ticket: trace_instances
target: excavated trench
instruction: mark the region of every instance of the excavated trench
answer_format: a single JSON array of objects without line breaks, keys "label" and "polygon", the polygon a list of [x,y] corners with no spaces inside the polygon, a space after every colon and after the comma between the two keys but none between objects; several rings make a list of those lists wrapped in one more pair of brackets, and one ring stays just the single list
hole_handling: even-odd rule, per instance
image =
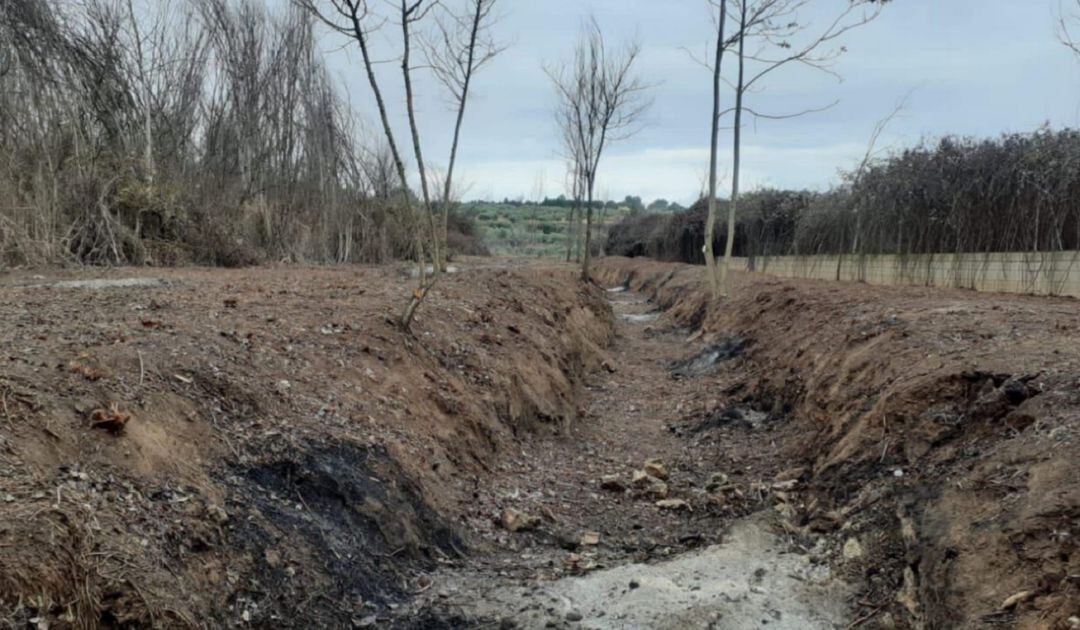
[{"label": "excavated trench", "polygon": [[500,264],[447,276],[422,310],[418,338],[402,335],[388,317],[400,304],[400,278],[390,270],[161,271],[161,283],[112,286],[87,296],[68,286],[0,286],[0,349],[8,359],[0,379],[0,625],[95,626],[214,626],[718,628],[1080,628],[1080,314],[1070,300],[784,281],[738,275],[731,300],[711,304],[699,268],[606,258],[594,270],[607,292],[578,284],[572,271]]},{"label": "excavated trench", "polygon": [[[1080,628],[1080,463],[1073,455],[1080,440],[1080,319],[1071,304],[1046,299],[775,281],[739,277],[735,300],[711,307],[695,267],[609,259],[597,271],[615,311],[616,333],[607,370],[588,379],[579,421],[561,438],[528,444],[488,489],[496,503],[527,520],[529,527],[498,530],[482,556],[434,576],[434,590],[409,608],[422,627],[445,622],[448,627],[754,628]],[[667,474],[659,494],[653,481],[635,485],[652,460],[660,462]]]},{"label": "excavated trench", "polygon": [[[778,462],[742,461],[738,453],[759,440],[775,439],[774,427],[757,421],[767,414],[748,409],[728,426],[707,427],[690,404],[708,388],[708,379],[723,371],[737,378],[739,360],[750,341],[740,337],[702,343],[671,324],[656,325],[662,314],[642,293],[619,287],[606,291],[615,315],[616,333],[610,352],[611,370],[588,381],[581,403],[586,412],[571,435],[536,444],[522,444],[523,456],[496,484],[495,494],[521,515],[540,514],[536,523],[520,531],[500,533],[486,556],[432,576],[433,592],[419,597],[400,622],[403,627],[604,628],[844,628],[851,620],[852,586],[819,554],[815,557],[784,530],[782,512],[774,509],[773,478]],[[658,459],[665,468],[664,499],[632,488],[631,473],[620,480],[626,491],[603,487],[619,474],[640,467],[645,458]],[[688,420],[696,426],[692,435],[677,428]],[[775,451],[766,448],[757,458],[766,458]]]}]

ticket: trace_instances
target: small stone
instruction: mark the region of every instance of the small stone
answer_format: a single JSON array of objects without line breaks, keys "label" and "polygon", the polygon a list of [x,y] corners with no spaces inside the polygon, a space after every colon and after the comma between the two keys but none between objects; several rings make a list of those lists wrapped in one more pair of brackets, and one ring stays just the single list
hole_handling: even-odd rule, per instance
[{"label": "small stone", "polygon": [[565,617],[567,621],[574,622],[579,622],[583,619],[583,615],[579,611],[575,610],[571,610],[566,613]]},{"label": "small stone", "polygon": [[632,484],[635,488],[642,490],[644,495],[657,499],[665,499],[668,495],[668,487],[666,483],[655,477],[643,471],[636,471],[633,473]]},{"label": "small stone", "polygon": [[264,554],[267,565],[272,568],[278,567],[281,563],[281,553],[277,550],[271,549],[267,549]]},{"label": "small stone", "polygon": [[661,480],[666,480],[669,478],[669,474],[662,461],[656,458],[652,458],[645,461],[643,468],[644,472],[651,476]]},{"label": "small stone", "polygon": [[291,382],[285,379],[281,379],[276,384],[276,389],[279,394],[284,394],[291,389],[292,385]]},{"label": "small stone", "polygon": [[657,479],[653,479],[652,483],[647,487],[645,491],[647,495],[657,499],[666,499],[668,495],[669,491],[668,485],[664,482]]},{"label": "small stone", "polygon": [[790,479],[785,481],[774,483],[772,486],[772,490],[780,492],[790,492],[800,485],[798,479]]},{"label": "small stone", "polygon": [[623,492],[626,488],[623,482],[618,475],[606,475],[601,478],[600,487],[604,490],[615,492]]},{"label": "small stone", "polygon": [[657,501],[655,505],[662,510],[681,511],[685,510],[688,511],[692,511],[690,504],[684,500],[680,499],[668,499],[666,500]]},{"label": "small stone", "polygon": [[1071,629],[1080,629],[1080,616],[1072,616],[1067,619],[1067,623]]},{"label": "small stone", "polygon": [[640,583],[636,580],[631,580],[628,585],[628,589],[632,590],[636,589],[640,587]]},{"label": "small stone", "polygon": [[358,620],[354,620],[353,623],[355,627],[359,627],[361,628],[374,626],[377,622],[377,617],[374,615],[368,615]]},{"label": "small stone", "polygon": [[1003,610],[1010,610],[1014,608],[1018,605],[1031,599],[1035,596],[1035,592],[1031,591],[1021,591],[1009,597],[1002,603],[1001,608]]},{"label": "small stone", "polygon": [[797,516],[797,512],[795,508],[788,503],[779,503],[773,507],[775,511],[788,521],[794,521]]},{"label": "small stone", "polygon": [[843,558],[848,561],[857,559],[863,557],[863,549],[857,538],[849,538],[845,543],[842,550]]},{"label": "small stone", "polygon": [[600,534],[597,532],[593,532],[589,531],[582,534],[580,544],[583,546],[594,546],[599,544],[600,538]]},{"label": "small stone", "polygon": [[729,481],[729,476],[722,472],[715,472],[710,477],[706,485],[706,491],[713,492],[727,485]]},{"label": "small stone", "polygon": [[503,527],[510,532],[515,532],[533,529],[539,524],[539,518],[524,513],[513,508],[506,508],[502,515],[501,522]]}]

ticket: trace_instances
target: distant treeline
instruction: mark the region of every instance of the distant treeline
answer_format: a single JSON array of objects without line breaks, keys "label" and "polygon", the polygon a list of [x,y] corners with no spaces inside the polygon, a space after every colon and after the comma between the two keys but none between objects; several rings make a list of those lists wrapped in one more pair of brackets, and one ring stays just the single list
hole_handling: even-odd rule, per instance
[{"label": "distant treeline", "polygon": [[[947,136],[932,144],[925,143],[870,163],[862,172],[848,174],[843,185],[827,192],[763,190],[741,196],[736,219],[735,252],[737,256],[783,255],[1043,251],[1080,249],[1080,131],[1042,129],[1034,133],[1005,135],[991,140]],[[673,214],[629,217],[610,229],[606,250],[610,254],[702,263],[707,203],[703,199],[686,211]],[[722,252],[726,234],[725,220],[719,220],[714,251]],[[720,201],[721,219],[726,218],[728,201]]]},{"label": "distant treeline", "polygon": [[[627,196],[623,201],[609,200],[604,201],[594,200],[593,209],[610,209],[622,207],[628,208],[633,212],[671,212],[685,210],[683,206],[675,202],[670,202],[664,199],[657,199],[646,206],[640,196]],[[520,199],[512,200],[505,197],[501,202],[478,200],[469,202],[470,205],[500,205],[516,207],[529,206],[536,206],[566,208],[572,208],[575,202],[573,198],[567,198],[564,194],[557,197],[546,197],[540,202]],[[582,206],[588,205],[586,202],[582,202]]]}]

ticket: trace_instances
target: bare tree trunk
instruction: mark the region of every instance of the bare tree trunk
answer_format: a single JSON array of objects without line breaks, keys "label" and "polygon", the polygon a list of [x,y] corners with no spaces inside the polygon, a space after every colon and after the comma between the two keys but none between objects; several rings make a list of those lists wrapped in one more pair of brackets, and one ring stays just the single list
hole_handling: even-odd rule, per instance
[{"label": "bare tree trunk", "polygon": [[739,69],[736,90],[735,118],[734,125],[732,191],[728,215],[725,251],[721,274],[721,290],[723,298],[730,295],[730,270],[734,243],[736,218],[739,196],[741,153],[741,125],[743,109],[743,99],[745,83],[745,52],[746,18],[747,11],[746,0],[740,0],[741,9],[739,39],[738,58]]},{"label": "bare tree trunk", "polygon": [[449,213],[452,191],[452,181],[459,144],[460,134],[463,123],[472,75],[476,59],[475,55],[478,35],[484,15],[484,0],[475,0],[475,11],[473,16],[469,42],[467,63],[463,79],[447,172],[444,184],[440,233],[435,235],[436,244],[441,240],[442,256],[436,249],[436,259],[434,263],[437,268],[445,271],[448,257],[448,225]]},{"label": "bare tree trunk", "polygon": [[568,210],[568,216],[567,235],[566,242],[567,246],[566,251],[566,262],[570,262],[572,258],[574,244],[576,237],[575,223],[577,219],[576,202],[573,202]]},{"label": "bare tree trunk", "polygon": [[591,239],[593,212],[593,207],[594,175],[590,173],[586,175],[587,197],[583,260],[581,277],[583,281],[589,281],[590,277],[589,270],[591,258]]},{"label": "bare tree trunk", "polygon": [[[411,58],[411,38],[409,26],[414,19],[414,13],[420,10],[422,0],[416,0],[415,4],[409,6],[409,0],[401,0],[401,8],[403,52],[401,66],[406,97],[407,116],[420,180],[423,203],[422,211],[425,217],[417,217],[415,236],[417,252],[418,273],[420,287],[413,295],[413,301],[422,300],[428,290],[425,274],[425,259],[421,225],[426,217],[429,227],[432,234],[432,259],[437,263],[439,256],[439,248],[435,232],[434,220],[431,210],[431,201],[415,112],[410,62]],[[408,329],[416,309],[410,302],[402,321],[403,326]],[[438,276],[439,264],[433,264],[434,275]]]},{"label": "bare tree trunk", "polygon": [[710,162],[708,201],[708,211],[705,234],[705,255],[712,296],[714,300],[720,298],[720,288],[718,279],[714,249],[715,230],[717,207],[717,178],[720,118],[721,70],[722,59],[726,45],[724,38],[727,8],[727,0],[720,0],[720,10],[715,58],[713,70],[713,109],[711,125]]}]

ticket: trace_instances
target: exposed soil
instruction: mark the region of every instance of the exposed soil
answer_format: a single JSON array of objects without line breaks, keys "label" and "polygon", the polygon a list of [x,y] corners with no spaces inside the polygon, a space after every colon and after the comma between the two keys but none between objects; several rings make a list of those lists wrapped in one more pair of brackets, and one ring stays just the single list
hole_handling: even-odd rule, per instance
[{"label": "exposed soil", "polygon": [[556,432],[576,419],[580,375],[598,368],[611,332],[611,314],[599,291],[578,283],[570,269],[519,268],[497,260],[445,278],[423,308],[411,339],[393,325],[408,285],[408,271],[387,268],[208,270],[161,271],[107,270],[7,276],[0,295],[0,626],[342,626],[386,617],[422,585],[421,578],[440,564],[453,564],[472,550],[469,522],[473,491],[487,483],[494,465],[525,436]]},{"label": "exposed soil", "polygon": [[789,494],[789,529],[808,546],[831,547],[845,576],[858,586],[858,618],[881,626],[1080,628],[1080,456],[1080,307],[1075,300],[775,279],[738,273],[731,299],[710,308],[701,268],[609,258],[598,265],[601,280],[642,292],[665,310],[668,322],[698,329],[702,343],[739,337],[749,341],[736,386],[723,376],[705,382],[693,407],[685,409],[693,433],[736,424],[761,424],[785,417],[796,438],[783,441],[775,457],[804,467],[805,488]]},{"label": "exposed soil", "polygon": [[1080,317],[1075,300],[788,281],[738,274],[732,299],[710,306],[699,267],[606,258],[595,269],[601,287],[583,285],[569,267],[470,261],[433,290],[410,339],[391,324],[409,280],[407,270],[367,268],[155,271],[103,270],[0,277],[0,620],[10,626],[573,627],[616,628],[1080,627]]},{"label": "exposed soil", "polygon": [[[755,429],[733,424],[705,434],[689,435],[682,428],[706,388],[738,384],[743,367],[736,351],[723,352],[688,341],[689,331],[651,323],[660,315],[641,293],[608,291],[616,317],[616,334],[605,369],[587,380],[584,416],[557,439],[538,440],[522,446],[521,454],[502,464],[488,486],[477,493],[478,530],[492,542],[489,554],[471,559],[464,569],[446,570],[433,577],[436,587],[417,601],[422,613],[408,612],[409,627],[426,627],[439,620],[451,626],[570,627],[758,627],[764,621],[778,627],[803,628],[813,618],[819,627],[831,627],[847,616],[847,601],[834,595],[844,586],[820,563],[811,577],[790,578],[791,566],[810,567],[811,559],[783,531],[779,517],[772,517],[773,478],[790,464],[776,455],[779,445],[797,438],[783,420]],[[489,521],[509,508],[538,519],[536,525],[515,533]],[[638,488],[632,478],[652,458],[663,463],[666,480],[649,479]],[[746,534],[727,539],[726,526],[763,509],[751,524],[736,529]],[[648,564],[679,557],[687,552],[698,554],[652,568]],[[684,365],[701,365],[690,375]],[[630,581],[647,586],[629,588]]]}]

